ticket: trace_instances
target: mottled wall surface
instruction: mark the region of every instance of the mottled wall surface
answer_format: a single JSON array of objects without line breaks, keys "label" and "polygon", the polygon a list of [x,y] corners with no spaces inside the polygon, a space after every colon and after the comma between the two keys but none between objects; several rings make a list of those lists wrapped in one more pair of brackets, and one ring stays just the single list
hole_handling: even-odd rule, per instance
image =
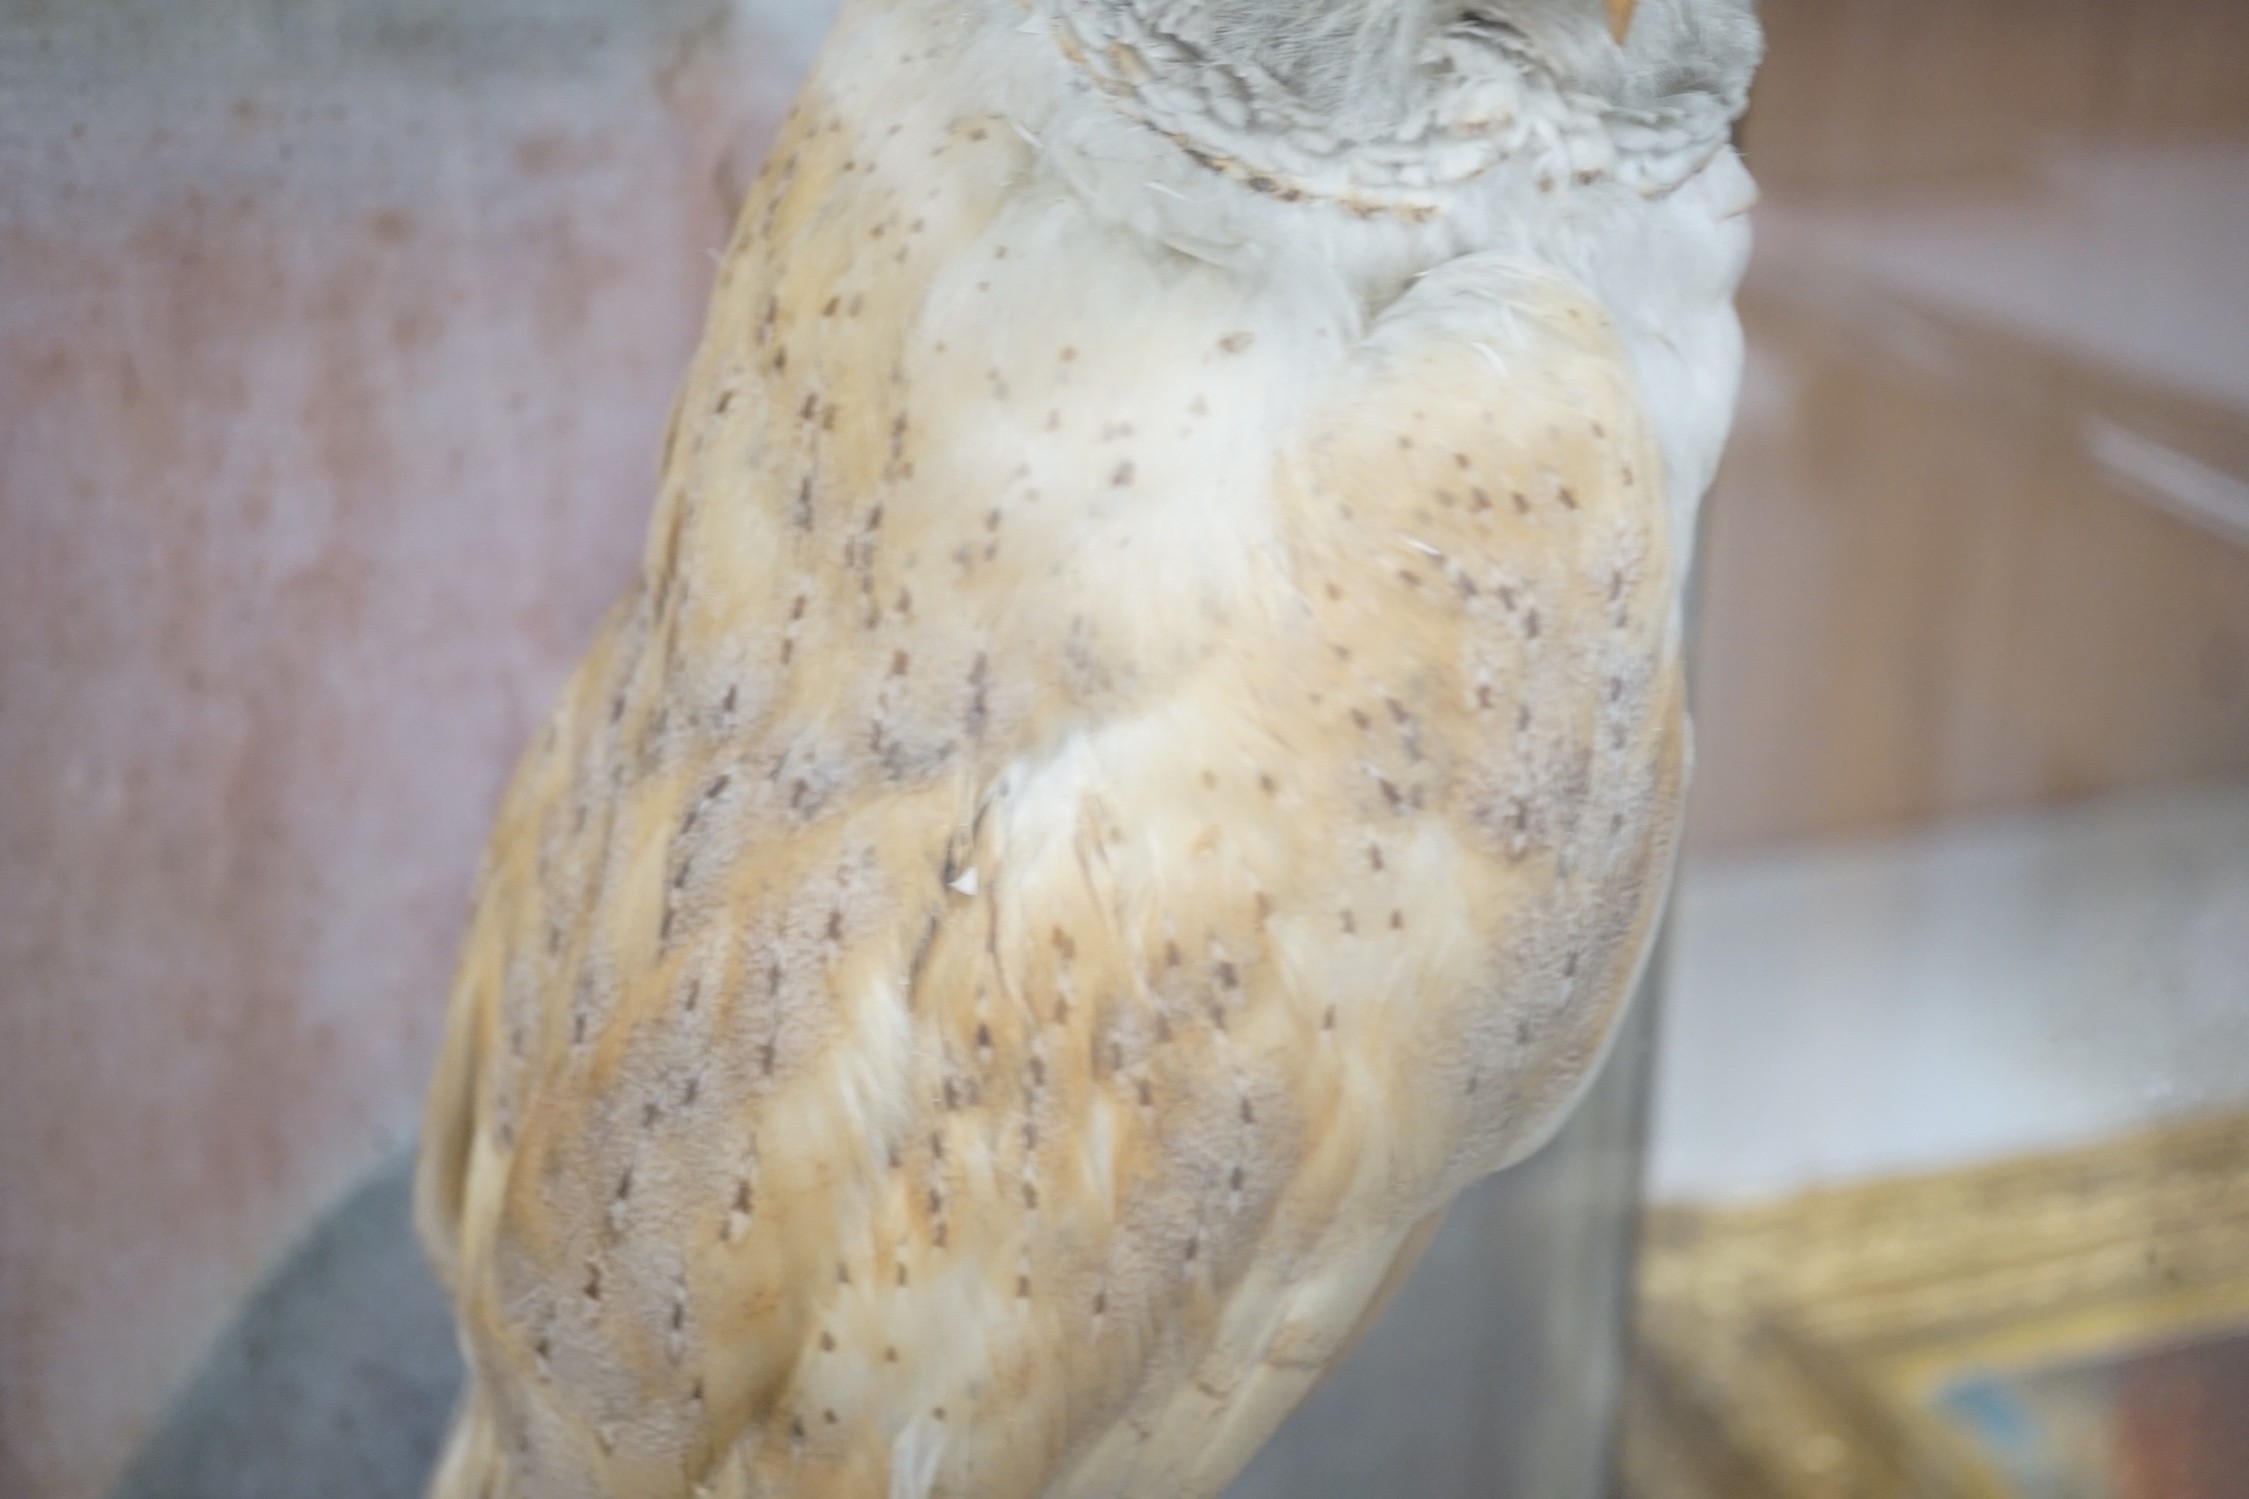
[{"label": "mottled wall surface", "polygon": [[0,10],[0,1488],[13,1499],[100,1494],[165,1398],[277,1249],[414,1127],[474,860],[505,769],[638,551],[666,398],[695,338],[714,248],[829,7],[791,0],[736,11],[724,0],[365,0],[288,4],[273,0],[12,1]]}]

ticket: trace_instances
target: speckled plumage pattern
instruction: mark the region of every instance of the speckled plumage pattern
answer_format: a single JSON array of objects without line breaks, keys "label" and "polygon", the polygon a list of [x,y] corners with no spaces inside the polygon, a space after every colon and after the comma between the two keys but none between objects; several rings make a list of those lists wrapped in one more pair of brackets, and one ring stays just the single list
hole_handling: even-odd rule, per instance
[{"label": "speckled plumage pattern", "polygon": [[1589,286],[1532,256],[1464,253],[1433,230],[1321,276],[1280,255],[1191,255],[1086,187],[1068,116],[1102,95],[1014,5],[913,2],[850,10],[746,208],[668,438],[648,557],[514,779],[492,839],[425,1131],[418,1214],[458,1308],[473,1388],[433,1491],[439,1496],[1182,1497],[1217,1491],[1349,1344],[1458,1188],[1538,1144],[1595,1061],[1642,959],[1677,835],[1685,750],[1666,433],[1643,399],[1646,364]]}]

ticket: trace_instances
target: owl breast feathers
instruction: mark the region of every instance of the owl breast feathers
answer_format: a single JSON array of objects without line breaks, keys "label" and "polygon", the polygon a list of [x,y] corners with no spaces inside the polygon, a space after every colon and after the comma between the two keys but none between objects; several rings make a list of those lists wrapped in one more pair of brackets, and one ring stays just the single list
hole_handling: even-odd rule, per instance
[{"label": "owl breast feathers", "polygon": [[[848,15],[745,209],[667,439],[647,558],[515,775],[491,840],[426,1124],[417,1211],[457,1310],[472,1378],[435,1494],[926,1499],[1212,1495],[1350,1345],[1459,1188],[1539,1144],[1597,1059],[1643,958],[1678,829],[1685,745],[1666,434],[1616,310],[1559,260],[1458,244],[1445,218],[1274,198],[1117,114],[1110,95],[1016,7],[866,6]],[[1135,138],[1161,167],[1120,170]]]}]

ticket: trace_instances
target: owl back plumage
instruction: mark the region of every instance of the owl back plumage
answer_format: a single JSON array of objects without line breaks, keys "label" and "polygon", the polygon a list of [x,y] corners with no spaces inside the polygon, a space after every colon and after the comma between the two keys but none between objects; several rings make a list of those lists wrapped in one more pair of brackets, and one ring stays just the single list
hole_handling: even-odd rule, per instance
[{"label": "owl back plumage", "polygon": [[[1676,841],[1686,753],[1666,435],[1627,326],[1585,280],[1532,253],[1458,253],[1449,224],[1272,201],[1150,134],[1145,145],[1213,205],[1189,233],[1086,186],[1123,161],[1106,93],[1015,8],[919,3],[850,11],[747,202],[670,427],[647,557],[510,784],[488,852],[424,1135],[417,1212],[458,1310],[471,1387],[433,1492],[454,1496],[1183,1496],[1215,1494],[1362,1330],[1459,1187],[1538,1145],[1596,1062],[1644,956]],[[1286,241],[1259,227],[1263,213],[1333,214]]]}]

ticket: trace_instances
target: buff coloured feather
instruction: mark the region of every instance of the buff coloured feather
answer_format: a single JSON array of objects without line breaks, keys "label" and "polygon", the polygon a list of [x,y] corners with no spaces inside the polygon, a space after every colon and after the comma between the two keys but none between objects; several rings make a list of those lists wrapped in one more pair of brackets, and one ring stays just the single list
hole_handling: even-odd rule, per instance
[{"label": "buff coloured feather", "polygon": [[1687,753],[1677,595],[1693,514],[1722,446],[1741,355],[1731,308],[1751,190],[1725,141],[1757,50],[1743,5],[1645,0],[1621,44],[1594,0],[1040,0],[864,0],[849,7],[745,207],[667,437],[647,557],[517,772],[494,828],[425,1125],[417,1213],[456,1308],[472,1379],[433,1494],[751,1499],[1169,1499],[1216,1494],[1360,1333],[1460,1187],[1536,1148],[1598,1060],[1645,955],[1676,843]]}]

